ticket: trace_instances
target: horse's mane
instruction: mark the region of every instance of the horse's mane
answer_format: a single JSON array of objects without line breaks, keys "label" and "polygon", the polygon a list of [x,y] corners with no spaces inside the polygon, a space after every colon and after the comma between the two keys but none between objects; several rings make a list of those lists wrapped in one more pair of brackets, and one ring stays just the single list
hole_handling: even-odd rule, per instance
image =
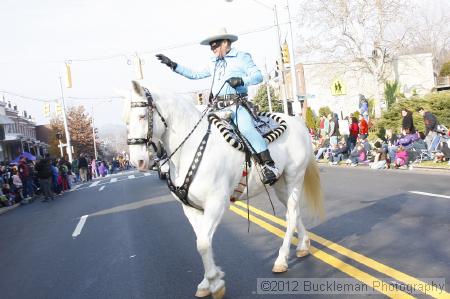
[{"label": "horse's mane", "polygon": [[187,94],[181,93],[176,93],[168,91],[157,90],[149,88],[150,93],[155,101],[161,108],[169,119],[169,123],[172,120],[173,123],[177,122],[182,121],[184,125],[188,128],[192,128],[198,121],[200,117],[200,111],[196,107],[193,101],[192,97]]}]

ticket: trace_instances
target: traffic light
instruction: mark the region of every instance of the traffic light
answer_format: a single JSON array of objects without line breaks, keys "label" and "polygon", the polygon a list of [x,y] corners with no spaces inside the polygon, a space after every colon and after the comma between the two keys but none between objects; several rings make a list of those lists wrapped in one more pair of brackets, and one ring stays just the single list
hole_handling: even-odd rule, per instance
[{"label": "traffic light", "polygon": [[288,45],[285,41],[282,46],[281,52],[282,54],[282,60],[284,64],[288,64],[290,63],[290,59]]},{"label": "traffic light", "polygon": [[66,68],[66,87],[68,88],[72,88],[72,81],[71,70],[70,63],[66,62],[65,64]]},{"label": "traffic light", "polygon": [[46,117],[50,117],[50,103],[45,103],[44,106],[44,116]]},{"label": "traffic light", "polygon": [[58,115],[62,115],[62,107],[60,103],[57,103],[56,106],[56,111]]},{"label": "traffic light", "polygon": [[274,74],[274,76],[275,78],[278,77],[279,73],[280,75],[280,68],[278,60],[276,62],[276,68]]},{"label": "traffic light", "polygon": [[203,97],[202,93],[199,93],[198,96],[198,103],[199,105],[203,105],[203,99],[202,95]]}]

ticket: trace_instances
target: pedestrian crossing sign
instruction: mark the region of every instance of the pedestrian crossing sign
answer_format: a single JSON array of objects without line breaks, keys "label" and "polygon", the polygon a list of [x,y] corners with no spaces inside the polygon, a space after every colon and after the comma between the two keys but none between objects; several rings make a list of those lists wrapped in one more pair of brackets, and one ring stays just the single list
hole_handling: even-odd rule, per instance
[{"label": "pedestrian crossing sign", "polygon": [[343,81],[339,79],[335,79],[332,83],[331,88],[331,93],[333,96],[337,96],[344,95],[347,93],[346,88],[346,86]]}]

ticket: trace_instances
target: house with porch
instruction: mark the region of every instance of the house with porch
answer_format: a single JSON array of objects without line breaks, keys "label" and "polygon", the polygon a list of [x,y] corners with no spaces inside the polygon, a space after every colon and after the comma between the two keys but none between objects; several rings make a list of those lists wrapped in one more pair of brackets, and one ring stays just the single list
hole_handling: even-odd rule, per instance
[{"label": "house with porch", "polygon": [[30,114],[29,116],[26,111],[19,112],[17,105],[12,105],[10,102],[0,101],[0,161],[3,162],[11,161],[25,151],[30,153],[38,158],[42,157],[47,152],[48,144],[37,139],[36,136],[36,125]]}]

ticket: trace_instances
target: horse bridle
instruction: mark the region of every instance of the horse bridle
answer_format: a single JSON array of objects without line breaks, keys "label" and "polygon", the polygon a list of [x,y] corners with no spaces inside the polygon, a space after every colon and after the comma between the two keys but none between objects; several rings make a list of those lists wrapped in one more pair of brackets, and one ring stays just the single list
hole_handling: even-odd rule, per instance
[{"label": "horse bridle", "polygon": [[147,88],[143,88],[146,96],[147,102],[142,101],[136,102],[131,102],[131,108],[143,108],[148,107],[148,129],[146,138],[141,137],[139,138],[127,138],[127,145],[135,145],[144,144],[148,146],[155,148],[155,144],[152,142],[153,128],[153,115],[155,111],[158,115],[166,128],[168,127],[166,121],[156,106],[150,92]]}]

